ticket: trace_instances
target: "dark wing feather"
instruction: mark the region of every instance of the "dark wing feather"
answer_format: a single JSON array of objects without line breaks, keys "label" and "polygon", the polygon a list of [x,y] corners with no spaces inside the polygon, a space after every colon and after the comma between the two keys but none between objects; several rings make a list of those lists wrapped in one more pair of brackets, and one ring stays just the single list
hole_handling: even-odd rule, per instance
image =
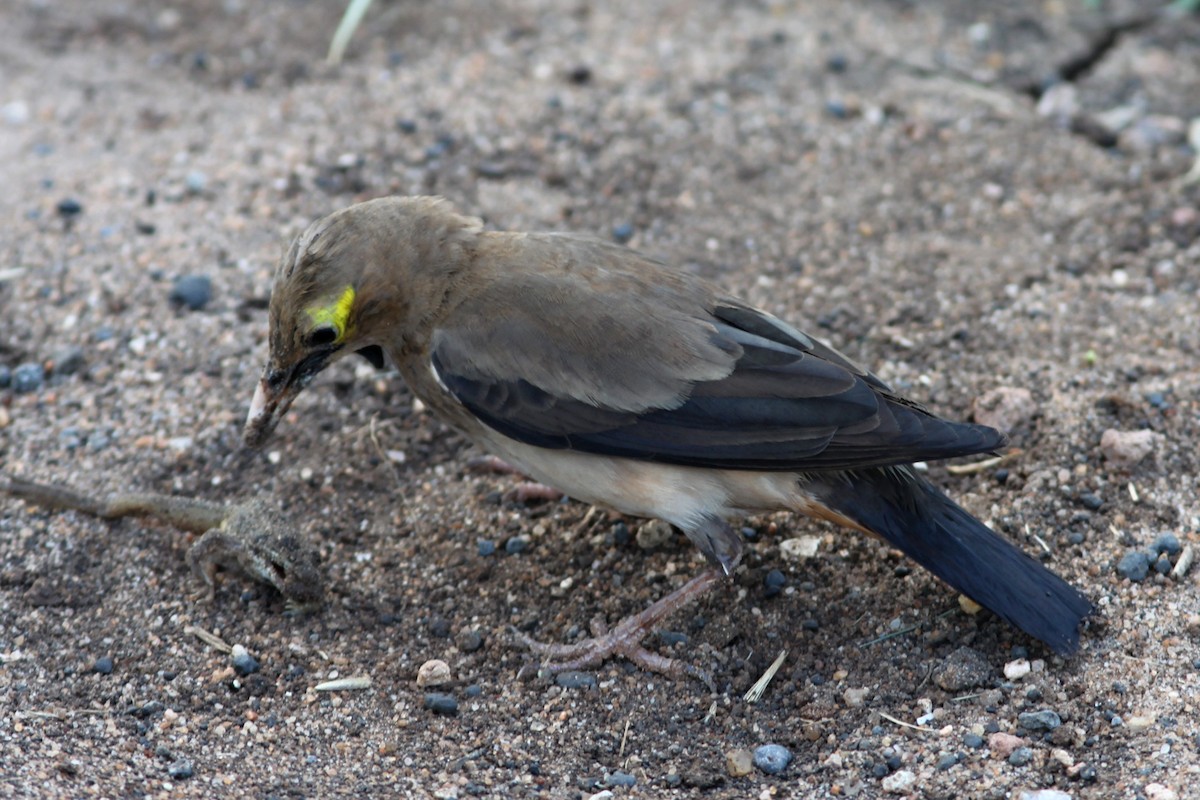
[{"label": "dark wing feather", "polygon": [[[892,394],[886,384],[841,354],[765,313],[731,300],[698,302],[671,292],[664,311],[661,295],[651,302],[640,290],[606,298],[603,326],[592,325],[598,315],[595,297],[573,306],[574,317],[554,320],[552,310],[525,295],[520,305],[498,314],[494,302],[459,314],[463,327],[451,323],[435,332],[432,351],[433,367],[445,387],[484,424],[511,438],[530,445],[702,467],[801,471],[893,465],[990,451],[1002,445],[1005,437],[989,427],[945,421]],[[632,340],[611,328],[622,319],[636,320],[639,336]],[[564,323],[568,334],[569,364],[562,350]],[[633,402],[634,396],[654,398],[650,403]],[[694,359],[680,358],[686,352],[699,353]]]}]

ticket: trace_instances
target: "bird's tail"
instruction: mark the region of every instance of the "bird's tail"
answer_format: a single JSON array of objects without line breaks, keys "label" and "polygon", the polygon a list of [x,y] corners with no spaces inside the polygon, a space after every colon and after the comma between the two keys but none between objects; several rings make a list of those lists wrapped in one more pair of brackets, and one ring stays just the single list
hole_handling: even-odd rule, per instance
[{"label": "bird's tail", "polygon": [[1095,610],[1088,599],[1046,567],[980,522],[925,480],[903,467],[818,475],[806,488],[837,514],[889,542],[958,591],[1062,655],[1070,655],[1078,649],[1080,623]]}]

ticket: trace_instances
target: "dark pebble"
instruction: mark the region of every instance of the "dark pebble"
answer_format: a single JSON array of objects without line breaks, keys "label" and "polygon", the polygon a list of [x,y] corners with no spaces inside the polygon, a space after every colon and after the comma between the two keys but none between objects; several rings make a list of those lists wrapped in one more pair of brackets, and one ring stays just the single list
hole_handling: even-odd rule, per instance
[{"label": "dark pebble", "polygon": [[838,119],[845,119],[848,115],[848,110],[845,104],[841,100],[835,99],[830,99],[826,101],[825,108],[830,115]]},{"label": "dark pebble", "polygon": [[73,198],[66,198],[57,202],[56,210],[59,215],[66,219],[70,219],[82,213],[83,207],[79,201]]},{"label": "dark pebble", "polygon": [[186,759],[173,762],[168,768],[168,775],[175,780],[184,780],[193,777],[194,773],[194,768],[191,761]]},{"label": "dark pebble", "polygon": [[1084,492],[1079,495],[1079,503],[1089,510],[1096,511],[1100,509],[1103,505],[1103,500],[1099,495],[1089,492]]},{"label": "dark pebble", "polygon": [[766,774],[778,774],[784,771],[792,759],[792,753],[787,748],[776,744],[767,744],[759,747],[753,752],[753,761],[756,767]]},{"label": "dark pebble", "polygon": [[555,681],[558,686],[568,689],[593,688],[597,685],[597,680],[594,674],[581,671],[569,670],[558,673],[555,677]]},{"label": "dark pebble", "polygon": [[69,375],[77,372],[85,365],[85,355],[83,349],[77,346],[66,346],[52,355],[53,372],[57,375]]},{"label": "dark pebble", "polygon": [[112,340],[116,334],[114,329],[109,326],[101,326],[95,330],[92,336],[93,341],[98,343]]},{"label": "dark pebble", "polygon": [[741,532],[744,538],[751,540],[755,539],[757,537],[758,533],[756,529],[750,526],[746,526],[741,528]]},{"label": "dark pebble", "polygon": [[244,676],[250,675],[259,671],[261,667],[258,661],[251,655],[243,650],[239,650],[232,658],[232,664],[235,670],[239,675]]},{"label": "dark pebble", "polygon": [[984,745],[984,740],[982,736],[974,733],[968,733],[963,736],[963,745],[972,749],[981,749]]},{"label": "dark pebble", "polygon": [[108,656],[104,656],[97,659],[92,666],[92,671],[93,671],[99,674],[107,675],[112,673],[114,668],[114,662],[112,657]]},{"label": "dark pebble", "polygon": [[1182,549],[1181,543],[1177,536],[1171,533],[1164,533],[1155,539],[1151,547],[1154,553],[1159,554],[1166,554],[1172,556],[1178,555]]},{"label": "dark pebble", "polygon": [[455,716],[458,712],[458,704],[456,699],[450,694],[432,692],[424,694],[424,706],[436,714],[448,716]]},{"label": "dark pebble", "polygon": [[1163,392],[1149,392],[1144,396],[1147,402],[1154,407],[1161,410],[1169,407]]},{"label": "dark pebble", "polygon": [[1025,659],[1029,658],[1029,652],[1026,646],[1020,645],[1015,645],[1010,650],[1010,659]]},{"label": "dark pebble", "polygon": [[623,547],[629,544],[633,538],[628,526],[625,522],[619,522],[614,525],[612,530],[613,538],[613,542],[616,546]]},{"label": "dark pebble", "polygon": [[11,373],[11,384],[13,391],[19,394],[33,392],[40,389],[45,379],[45,371],[41,364],[33,363],[19,364]]},{"label": "dark pebble", "polygon": [[1012,752],[1008,759],[1010,765],[1018,767],[1024,766],[1030,763],[1033,758],[1033,752],[1031,748],[1025,747],[1019,747]]},{"label": "dark pebble", "polygon": [[1141,582],[1147,577],[1151,565],[1149,556],[1145,553],[1140,551],[1130,551],[1123,556],[1117,566],[1118,574],[1134,582]]},{"label": "dark pebble", "polygon": [[477,684],[473,684],[468,686],[464,689],[464,693],[467,697],[474,698],[481,696],[483,692],[483,687]]},{"label": "dark pebble", "polygon": [[139,234],[148,236],[155,234],[157,229],[155,224],[137,219],[135,222],[135,229]]},{"label": "dark pebble", "polygon": [[1067,535],[1068,544],[1077,545],[1083,544],[1086,540],[1086,536],[1084,532],[1080,531],[1075,531]]},{"label": "dark pebble", "polygon": [[906,577],[912,573],[912,568],[907,565],[898,565],[893,571],[894,576],[902,578]]},{"label": "dark pebble", "polygon": [[1026,712],[1018,714],[1018,724],[1030,731],[1048,731],[1053,730],[1061,725],[1061,719],[1057,713],[1051,710],[1044,710],[1035,712]]},{"label": "dark pebble", "polygon": [[764,581],[765,593],[766,597],[772,597],[780,594],[787,584],[786,576],[779,569],[774,569],[766,574]]},{"label": "dark pebble", "polygon": [[1091,765],[1085,765],[1080,769],[1079,774],[1080,779],[1086,781],[1095,781],[1097,777],[1097,771],[1095,767]]},{"label": "dark pebble", "polygon": [[587,65],[578,65],[571,70],[568,76],[570,81],[577,85],[583,85],[588,83],[592,78],[592,70]]},{"label": "dark pebble", "polygon": [[460,650],[466,653],[470,653],[478,651],[483,646],[483,637],[478,631],[474,630],[462,631],[458,638],[457,644]]},{"label": "dark pebble", "polygon": [[449,638],[451,634],[451,625],[449,621],[441,617],[430,620],[428,628],[430,633],[433,637],[441,639]]},{"label": "dark pebble", "polygon": [[885,762],[886,766],[891,773],[899,769],[904,765],[902,760],[899,756],[893,755],[887,758]]},{"label": "dark pebble", "polygon": [[493,555],[496,551],[496,547],[495,542],[489,539],[479,539],[477,542],[477,552],[482,557],[487,557]]},{"label": "dark pebble", "polygon": [[605,776],[603,784],[608,787],[632,787],[636,785],[636,779],[633,775],[619,771],[615,771]]},{"label": "dark pebble", "polygon": [[993,474],[993,479],[998,483],[1002,484],[1006,483],[1009,477],[1010,473],[1008,469],[1001,468],[996,470]]},{"label": "dark pebble", "polygon": [[826,61],[826,69],[830,72],[837,74],[844,73],[848,67],[848,60],[846,56],[842,54],[831,54]]},{"label": "dark pebble", "polygon": [[890,772],[889,768],[884,763],[877,763],[873,765],[871,772],[875,778],[882,778],[887,776]]},{"label": "dark pebble", "polygon": [[172,303],[194,311],[204,308],[212,298],[212,283],[210,277],[203,275],[187,275],[179,278],[175,283],[170,292],[169,298]]},{"label": "dark pebble", "polygon": [[1039,688],[1035,687],[1028,688],[1025,693],[1026,700],[1033,702],[1038,702],[1042,700],[1043,694]]},{"label": "dark pebble", "polygon": [[936,768],[940,771],[946,771],[958,764],[959,760],[958,756],[955,754],[944,754],[936,761]]},{"label": "dark pebble", "polygon": [[682,783],[682,777],[677,773],[671,773],[666,776],[665,781],[669,787],[675,788],[680,786]]},{"label": "dark pebble", "polygon": [[12,381],[12,370],[6,365],[0,365],[0,389],[7,388],[9,387]]},{"label": "dark pebble", "polygon": [[627,222],[615,224],[612,230],[612,235],[615,241],[622,244],[626,243],[634,236],[634,228],[632,224]]},{"label": "dark pebble", "polygon": [[397,129],[402,133],[411,135],[419,129],[416,121],[409,119],[401,119],[396,122]]},{"label": "dark pebble", "polygon": [[802,621],[801,626],[804,630],[815,631],[819,629],[820,625],[817,619],[809,618]]},{"label": "dark pebble", "polygon": [[508,166],[501,162],[493,161],[483,161],[476,165],[476,173],[481,177],[491,179],[497,179],[504,178],[508,173]]},{"label": "dark pebble", "polygon": [[665,646],[672,646],[678,644],[686,644],[688,641],[688,637],[685,633],[673,631],[660,630],[656,633],[659,639]]},{"label": "dark pebble", "polygon": [[1156,573],[1164,576],[1170,573],[1172,568],[1172,565],[1169,557],[1165,553],[1160,555],[1155,561],[1153,567]]},{"label": "dark pebble", "polygon": [[825,680],[824,676],[818,674],[814,674],[809,677],[810,683],[815,686],[820,686],[824,684]]},{"label": "dark pebble", "polygon": [[505,552],[510,555],[515,555],[525,552],[528,547],[529,541],[525,536],[515,536],[505,541]]}]

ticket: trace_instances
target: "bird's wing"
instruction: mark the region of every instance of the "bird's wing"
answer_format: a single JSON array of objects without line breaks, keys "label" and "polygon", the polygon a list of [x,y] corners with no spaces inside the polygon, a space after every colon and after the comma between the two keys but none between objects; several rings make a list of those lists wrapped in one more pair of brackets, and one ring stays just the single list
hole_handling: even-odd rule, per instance
[{"label": "bird's wing", "polygon": [[766,313],[730,299],[716,299],[706,285],[653,269],[647,275],[591,275],[588,280],[531,273],[504,281],[461,305],[432,335],[433,370],[450,393],[483,423],[504,435],[530,445],[702,467],[802,471],[890,465],[989,451],[1003,444],[1004,436],[988,427],[945,421],[893,395],[884,383],[842,355]]}]

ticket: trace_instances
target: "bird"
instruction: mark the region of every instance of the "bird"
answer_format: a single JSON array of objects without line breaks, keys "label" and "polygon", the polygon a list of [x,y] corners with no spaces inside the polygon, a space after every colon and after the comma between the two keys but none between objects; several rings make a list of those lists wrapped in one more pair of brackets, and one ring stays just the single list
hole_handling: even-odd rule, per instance
[{"label": "bird", "polygon": [[629,515],[664,520],[682,532],[702,553],[709,567],[637,615],[572,646],[525,641],[557,669],[579,669],[621,655],[652,671],[699,675],[696,669],[642,648],[641,641],[659,620],[705,593],[735,571],[743,554],[743,537],[729,522],[754,513],[791,510],[881,538],[964,595],[1063,656],[1078,651],[1081,624],[1095,609],[1082,593],[954,502],[912,467],[917,462],[998,451],[1007,438],[992,427],[937,417],[834,348],[705,280],[620,244],[576,233],[492,231],[442,198],[389,196],[354,204],[316,221],[292,241],[276,267],[268,312],[268,357],[248,412],[243,441],[260,448],[299,395],[327,366],[353,353],[396,368],[411,390],[433,413],[475,443],[527,475],[573,498]]}]

